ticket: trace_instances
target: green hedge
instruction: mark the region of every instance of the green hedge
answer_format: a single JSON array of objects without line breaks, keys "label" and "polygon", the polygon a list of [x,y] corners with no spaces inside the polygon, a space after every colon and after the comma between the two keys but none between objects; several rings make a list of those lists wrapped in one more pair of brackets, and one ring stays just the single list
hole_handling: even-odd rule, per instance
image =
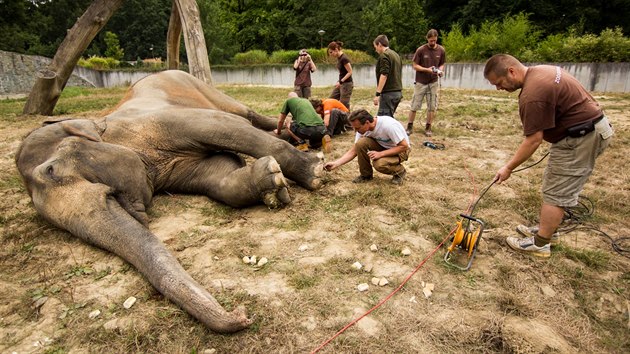
[{"label": "green hedge", "polygon": [[[232,64],[237,65],[275,64],[293,64],[295,60],[298,56],[299,50],[283,50],[275,51],[269,55],[265,52],[261,50],[253,50],[246,52],[236,54],[232,60]],[[326,48],[308,48],[307,50],[315,64],[323,64],[325,63],[332,64],[336,63],[336,58],[328,56]],[[352,63],[360,64],[361,63],[375,63],[375,58],[365,52],[356,50],[344,49],[344,53],[349,57]]]}]

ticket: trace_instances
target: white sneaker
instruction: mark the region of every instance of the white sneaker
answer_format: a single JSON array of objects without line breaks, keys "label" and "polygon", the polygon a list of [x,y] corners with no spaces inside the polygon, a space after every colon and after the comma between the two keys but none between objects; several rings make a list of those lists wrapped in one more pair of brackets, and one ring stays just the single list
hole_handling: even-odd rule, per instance
[{"label": "white sneaker", "polygon": [[[516,231],[522,235],[526,237],[533,237],[537,235],[538,233],[539,228],[537,225],[528,227],[528,226],[521,224],[516,227]],[[551,245],[555,245],[559,243],[559,238],[560,234],[557,231],[552,234],[550,241]]]},{"label": "white sneaker", "polygon": [[506,242],[511,248],[522,253],[530,254],[539,257],[547,258],[551,256],[550,244],[549,243],[541,247],[535,245],[534,237],[521,238],[517,237],[507,237]]}]

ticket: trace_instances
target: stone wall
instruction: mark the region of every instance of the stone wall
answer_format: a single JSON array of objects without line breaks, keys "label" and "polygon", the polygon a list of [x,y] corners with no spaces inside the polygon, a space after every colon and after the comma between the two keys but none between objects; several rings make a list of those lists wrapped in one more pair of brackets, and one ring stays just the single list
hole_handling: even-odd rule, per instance
[{"label": "stone wall", "polygon": [[[46,57],[26,55],[3,51],[0,50],[0,95],[19,94],[28,94],[36,81],[36,73],[47,66],[52,60]],[[78,75],[73,74],[69,80],[66,86],[93,86]]]},{"label": "stone wall", "polygon": [[[577,78],[589,91],[604,92],[630,92],[630,63],[556,63]],[[279,66],[217,67],[212,68],[212,79],[215,84],[235,84],[292,87],[295,73],[291,65]],[[29,56],[0,51],[0,95],[20,93],[28,93],[35,82],[35,73],[49,63],[51,59],[35,56]],[[85,86],[104,87],[127,86],[150,74],[149,72],[115,71],[99,71],[76,67],[67,86]],[[441,80],[441,87],[475,89],[496,89],[483,78],[484,63],[448,63],[445,68],[445,75]],[[353,79],[356,87],[376,87],[375,70],[374,65],[353,65]],[[331,86],[338,80],[338,73],[335,67],[330,65],[319,65],[317,71],[312,76],[313,86]],[[412,88],[414,80],[414,73],[410,65],[403,65],[403,86]]]}]

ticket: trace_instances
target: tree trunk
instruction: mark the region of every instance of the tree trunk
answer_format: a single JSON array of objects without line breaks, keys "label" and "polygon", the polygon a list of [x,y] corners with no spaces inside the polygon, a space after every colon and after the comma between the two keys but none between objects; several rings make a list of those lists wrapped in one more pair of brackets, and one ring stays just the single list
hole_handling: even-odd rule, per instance
[{"label": "tree trunk", "polygon": [[40,71],[23,110],[23,114],[33,114],[52,115],[56,103],[81,55],[87,48],[93,39],[105,25],[114,13],[122,4],[124,0],[94,0],[85,12],[68,32],[64,40],[58,49],[51,63],[44,70]]},{"label": "tree trunk", "polygon": [[205,40],[200,20],[199,10],[195,0],[173,0],[177,5],[179,12],[183,29],[190,74],[205,82],[212,86],[210,67]]},{"label": "tree trunk", "polygon": [[173,1],[172,8],[167,35],[167,68],[171,70],[175,70],[179,68],[179,58],[180,40],[182,32],[182,24],[179,11],[176,3]]}]

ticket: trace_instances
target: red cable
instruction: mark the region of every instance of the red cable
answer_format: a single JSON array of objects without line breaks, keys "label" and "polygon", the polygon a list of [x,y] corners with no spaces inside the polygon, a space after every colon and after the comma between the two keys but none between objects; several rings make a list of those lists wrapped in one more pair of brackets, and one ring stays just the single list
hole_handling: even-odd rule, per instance
[{"label": "red cable", "polygon": [[[456,230],[456,226],[441,242],[435,249],[431,251],[428,255],[401,283],[397,288],[362,315],[349,323],[327,340],[311,352],[311,354],[316,353],[332,341],[346,330],[378,308],[396,294],[411,278],[433,255]],[[473,186],[473,194],[467,210],[469,210],[474,200],[477,190],[474,184],[474,177],[466,167],[465,168],[471,178]]]}]

